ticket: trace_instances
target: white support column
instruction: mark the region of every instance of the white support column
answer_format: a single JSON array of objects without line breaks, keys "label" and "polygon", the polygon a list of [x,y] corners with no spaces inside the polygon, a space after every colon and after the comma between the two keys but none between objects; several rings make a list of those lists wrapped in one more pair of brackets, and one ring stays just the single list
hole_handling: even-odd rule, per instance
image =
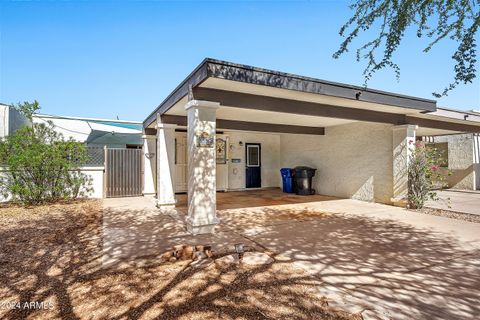
[{"label": "white support column", "polygon": [[143,170],[143,176],[144,180],[143,185],[143,195],[155,195],[156,183],[156,135],[143,135],[143,159],[144,163]]},{"label": "white support column", "polygon": [[207,101],[192,100],[188,102],[186,106],[188,122],[187,133],[188,155],[188,206],[187,229],[193,234],[201,234],[213,232],[215,225],[219,223],[216,213],[216,160],[215,145],[216,123],[216,111],[220,105],[219,103]]},{"label": "white support column", "polygon": [[406,206],[408,194],[408,167],[411,154],[415,147],[415,141],[417,126],[415,125],[402,125],[393,127],[393,197],[391,200],[394,205],[402,206]]},{"label": "white support column", "polygon": [[175,129],[176,125],[166,124],[161,124],[157,118],[157,207],[164,206],[175,206],[175,191],[174,187],[175,183]]}]

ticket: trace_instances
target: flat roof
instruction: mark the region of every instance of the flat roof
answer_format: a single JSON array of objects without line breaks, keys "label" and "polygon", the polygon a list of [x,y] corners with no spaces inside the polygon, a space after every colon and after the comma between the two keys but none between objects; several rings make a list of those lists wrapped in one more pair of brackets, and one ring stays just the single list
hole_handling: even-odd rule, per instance
[{"label": "flat roof", "polygon": [[208,58],[206,58],[189,74],[143,122],[144,127],[146,127],[155,121],[157,113],[163,114],[188,93],[191,86],[193,88],[199,85],[208,78],[215,78],[241,82],[303,92],[375,103],[398,107],[407,108],[427,112],[436,111],[436,101],[432,100],[384,91],[347,84],[329,81],[251,66]]},{"label": "flat roof", "polygon": [[446,107],[442,106],[443,107],[437,107],[437,111],[439,111],[443,110],[457,113],[461,114],[465,114],[477,116],[480,116],[480,111],[478,110],[463,110],[455,109],[450,107]]},{"label": "flat roof", "polygon": [[76,120],[89,121],[106,122],[123,123],[140,124],[143,123],[139,121],[123,120],[113,119],[95,118],[85,117],[65,116],[52,115],[37,113],[33,114],[33,117],[51,118],[60,119]]}]

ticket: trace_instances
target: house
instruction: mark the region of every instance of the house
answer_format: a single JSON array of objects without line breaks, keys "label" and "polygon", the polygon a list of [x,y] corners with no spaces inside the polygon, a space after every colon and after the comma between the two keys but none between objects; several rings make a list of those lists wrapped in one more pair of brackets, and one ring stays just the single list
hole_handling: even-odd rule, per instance
[{"label": "house", "polygon": [[[216,191],[241,190],[281,186],[279,168],[305,165],[318,169],[313,184],[317,193],[334,196],[391,204],[404,204],[407,193],[408,144],[424,137],[431,137],[480,132],[480,122],[468,117],[460,118],[443,112],[437,108],[436,101],[312,78],[206,58],[189,76],[174,89],[171,93],[143,122],[145,153],[156,155],[145,162],[144,193],[156,193],[158,207],[175,206],[175,193],[188,192],[188,230],[195,234],[211,232],[219,222],[216,216]],[[478,166],[478,159],[472,158],[472,166]],[[472,177],[478,176],[478,171],[471,171]],[[476,188],[474,177],[470,187]]]}]

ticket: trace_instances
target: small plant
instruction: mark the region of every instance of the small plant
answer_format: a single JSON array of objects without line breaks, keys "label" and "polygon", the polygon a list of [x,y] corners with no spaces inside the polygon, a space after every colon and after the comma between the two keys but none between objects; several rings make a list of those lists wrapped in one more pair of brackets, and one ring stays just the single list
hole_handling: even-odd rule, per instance
[{"label": "small plant", "polygon": [[414,146],[410,145],[413,150],[410,156],[408,171],[408,207],[414,209],[419,209],[423,207],[428,200],[438,200],[436,190],[447,186],[446,177],[450,174],[448,170],[441,168],[441,164],[445,162],[443,155],[438,149],[424,144],[423,142],[417,142]]},{"label": "small plant", "polygon": [[0,192],[6,197],[10,196],[12,201],[27,205],[31,205],[61,200],[74,199],[91,191],[91,179],[80,172],[80,167],[86,162],[88,155],[84,145],[71,139],[67,140],[59,133],[54,130],[52,122],[42,123],[33,123],[32,114],[39,109],[37,101],[33,103],[26,103],[20,104],[15,107],[30,120],[31,124],[23,127],[0,141],[0,165],[3,171],[0,176]]}]

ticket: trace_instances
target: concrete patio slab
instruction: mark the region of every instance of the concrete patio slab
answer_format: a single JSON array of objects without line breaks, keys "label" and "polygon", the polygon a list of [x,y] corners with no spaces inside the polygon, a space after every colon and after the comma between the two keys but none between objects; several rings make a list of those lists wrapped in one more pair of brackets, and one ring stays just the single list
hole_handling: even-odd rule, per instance
[{"label": "concrete patio slab", "polygon": [[141,197],[133,197],[131,198],[112,198],[104,200],[103,225],[103,264],[105,268],[125,261],[132,260],[142,257],[159,255],[179,244],[191,245],[208,244],[215,244],[215,251],[220,252],[231,250],[235,243],[242,243],[255,249],[255,244],[247,240],[241,235],[219,231],[214,234],[209,234],[194,236],[186,231],[182,212],[178,212],[174,209],[156,209],[153,199]]},{"label": "concrete patio slab", "polygon": [[[414,212],[390,206],[347,199],[283,196],[279,190],[218,194],[220,205],[217,213],[221,221],[216,230],[216,234],[193,237],[185,233],[183,221],[185,213],[179,200],[179,207],[173,212],[161,212],[153,207],[136,211],[131,209],[129,217],[114,208],[106,209],[105,228],[107,242],[106,255],[113,252],[111,259],[128,259],[137,255],[158,254],[164,249],[175,244],[211,244],[214,250],[233,248],[233,244],[240,242],[270,253],[274,259],[292,263],[317,278],[323,284],[317,289],[342,308],[383,319],[476,319],[480,312],[480,224]],[[246,204],[240,208],[241,201]]]},{"label": "concrete patio slab", "polygon": [[432,208],[455,211],[456,212],[473,214],[480,215],[480,191],[473,191],[451,190],[444,190],[438,192],[439,201],[429,201],[426,206]]}]

